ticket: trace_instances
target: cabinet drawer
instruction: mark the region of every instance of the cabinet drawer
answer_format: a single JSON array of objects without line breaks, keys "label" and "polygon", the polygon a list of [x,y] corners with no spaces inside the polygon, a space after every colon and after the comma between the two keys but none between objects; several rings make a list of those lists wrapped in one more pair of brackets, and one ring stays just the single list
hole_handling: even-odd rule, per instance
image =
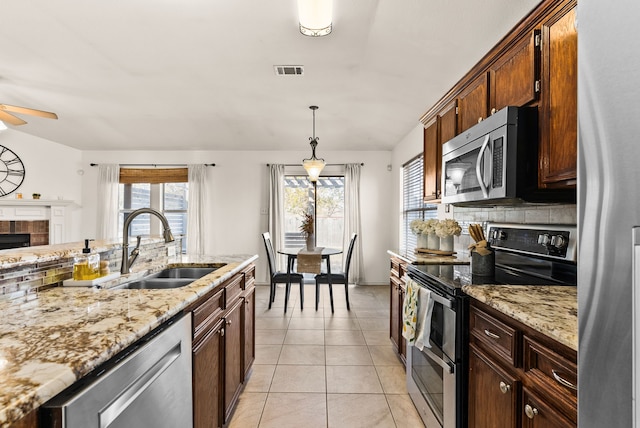
[{"label": "cabinet drawer", "polygon": [[489,350],[495,353],[497,357],[504,359],[506,362],[514,366],[518,366],[517,362],[518,352],[518,331],[488,314],[474,307],[470,307],[470,330],[471,336],[487,346]]},{"label": "cabinet drawer", "polygon": [[239,298],[242,292],[243,276],[239,275],[230,280],[224,287],[225,295],[225,308],[229,308],[237,298]]},{"label": "cabinet drawer", "polygon": [[554,389],[558,389],[563,393],[576,397],[577,393],[577,365],[545,346],[525,335],[523,339],[524,345],[524,370],[526,375],[533,377]]},{"label": "cabinet drawer", "polygon": [[242,288],[246,290],[247,289],[251,287],[255,282],[255,265],[252,265],[248,267],[243,271],[244,279]]},{"label": "cabinet drawer", "polygon": [[193,339],[194,343],[206,332],[208,327],[215,323],[220,317],[222,313],[224,302],[223,296],[224,296],[223,290],[220,290],[210,297],[206,299],[203,303],[193,310],[193,327],[194,335]]}]

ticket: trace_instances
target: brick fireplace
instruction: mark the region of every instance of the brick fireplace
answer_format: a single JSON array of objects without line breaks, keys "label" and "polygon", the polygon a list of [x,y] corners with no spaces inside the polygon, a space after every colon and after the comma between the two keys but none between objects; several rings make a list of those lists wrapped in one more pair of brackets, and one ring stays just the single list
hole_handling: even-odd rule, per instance
[{"label": "brick fireplace", "polygon": [[49,245],[49,220],[17,221],[11,220],[9,221],[0,221],[0,249],[5,249],[32,246]]}]

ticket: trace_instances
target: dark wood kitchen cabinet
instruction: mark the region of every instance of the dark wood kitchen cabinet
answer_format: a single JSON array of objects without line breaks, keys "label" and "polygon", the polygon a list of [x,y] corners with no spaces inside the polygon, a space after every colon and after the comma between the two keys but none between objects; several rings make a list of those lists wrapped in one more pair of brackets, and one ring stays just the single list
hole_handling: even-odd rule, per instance
[{"label": "dark wood kitchen cabinet", "polygon": [[398,355],[403,364],[406,364],[406,342],[402,334],[402,308],[405,292],[405,287],[404,276],[406,272],[407,262],[397,257],[391,257],[390,280],[390,339],[393,346],[394,350]]},{"label": "dark wood kitchen cabinet", "polygon": [[488,114],[488,98],[489,90],[487,73],[483,72],[463,89],[457,97],[458,115],[458,122],[457,124],[458,134],[463,132],[486,118]]},{"label": "dark wood kitchen cabinet", "polygon": [[484,304],[472,299],[469,318],[469,357],[468,398],[469,426],[477,427],[575,427],[577,423],[577,352]]},{"label": "dark wood kitchen cabinet", "polygon": [[576,1],[562,2],[542,24],[542,97],[540,109],[540,139],[539,162],[540,166],[539,185],[547,187],[575,187],[577,175],[577,52]]},{"label": "dark wood kitchen cabinet", "polygon": [[489,67],[490,97],[489,102],[491,115],[507,106],[524,106],[536,100],[540,91],[539,70],[539,48],[541,41],[540,30],[535,30],[527,34],[512,47],[503,54]]},{"label": "dark wood kitchen cabinet", "polygon": [[246,374],[250,369],[255,357],[255,265],[251,264],[242,271],[238,273],[188,307],[187,311],[192,313],[193,321],[192,367],[193,373],[193,416],[194,428],[202,428],[221,427],[227,423],[237,401]]},{"label": "dark wood kitchen cabinet", "polygon": [[443,107],[430,122],[426,123],[424,131],[423,152],[424,201],[433,203],[438,202],[441,197],[442,188],[441,184],[442,174],[442,145],[456,135],[457,131],[457,100],[454,101]]}]

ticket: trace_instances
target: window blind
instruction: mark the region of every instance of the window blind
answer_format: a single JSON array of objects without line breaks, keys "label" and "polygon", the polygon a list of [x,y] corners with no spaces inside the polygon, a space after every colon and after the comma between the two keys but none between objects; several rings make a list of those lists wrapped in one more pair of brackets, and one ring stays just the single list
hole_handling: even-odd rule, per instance
[{"label": "window blind", "polygon": [[409,226],[411,222],[416,219],[422,219],[437,218],[437,205],[424,203],[423,196],[424,177],[423,176],[423,155],[421,154],[403,165],[402,176],[402,199],[403,203],[402,210],[402,221],[400,245],[400,251],[403,255],[412,253],[417,245],[417,236],[412,233]]}]

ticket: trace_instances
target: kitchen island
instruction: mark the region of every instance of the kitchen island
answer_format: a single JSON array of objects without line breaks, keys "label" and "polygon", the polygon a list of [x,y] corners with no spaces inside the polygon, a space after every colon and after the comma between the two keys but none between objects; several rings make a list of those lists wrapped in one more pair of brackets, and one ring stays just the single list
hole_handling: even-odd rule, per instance
[{"label": "kitchen island", "polygon": [[[167,259],[168,263],[153,268],[185,266],[203,267],[224,264],[224,266],[184,287],[166,290],[156,289],[113,289],[54,287],[23,298],[0,301],[0,423],[0,427],[9,427],[75,382],[88,374],[115,355],[216,288],[254,262],[258,255],[230,255],[192,258],[179,256]],[[148,270],[124,276],[109,285],[134,279],[152,271]]]}]

